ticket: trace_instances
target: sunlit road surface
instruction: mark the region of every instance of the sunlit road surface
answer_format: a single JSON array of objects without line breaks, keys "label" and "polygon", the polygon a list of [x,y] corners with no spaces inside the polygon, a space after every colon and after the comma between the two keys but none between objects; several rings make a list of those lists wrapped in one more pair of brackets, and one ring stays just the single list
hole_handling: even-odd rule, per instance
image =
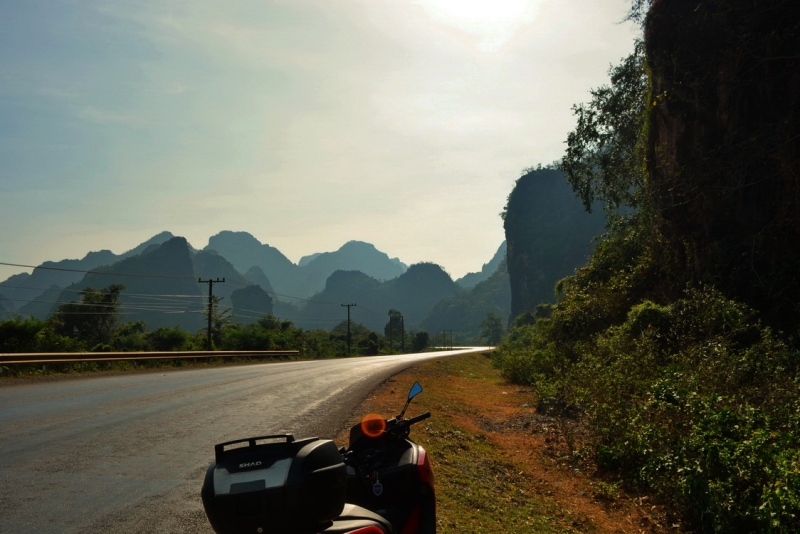
[{"label": "sunlit road surface", "polygon": [[0,533],[54,533],[211,532],[198,495],[215,443],[258,435],[293,433],[297,438],[313,435],[331,437],[362,397],[383,379],[415,363],[435,358],[480,350],[473,349],[411,355],[279,363],[94,377],[2,386],[0,390]]}]

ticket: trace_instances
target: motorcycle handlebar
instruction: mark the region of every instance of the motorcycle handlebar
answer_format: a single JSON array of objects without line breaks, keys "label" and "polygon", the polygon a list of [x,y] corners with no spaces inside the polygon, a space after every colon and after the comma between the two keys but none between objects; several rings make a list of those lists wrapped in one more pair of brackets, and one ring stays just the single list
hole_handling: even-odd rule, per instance
[{"label": "motorcycle handlebar", "polygon": [[431,413],[429,411],[418,416],[413,417],[405,420],[404,422],[409,426],[410,426],[418,422],[422,421],[431,417]]}]

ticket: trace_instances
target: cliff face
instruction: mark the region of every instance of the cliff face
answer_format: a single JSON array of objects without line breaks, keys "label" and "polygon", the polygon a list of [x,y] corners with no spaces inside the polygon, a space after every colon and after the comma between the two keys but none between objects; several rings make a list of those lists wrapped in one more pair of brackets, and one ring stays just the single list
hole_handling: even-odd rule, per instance
[{"label": "cliff face", "polygon": [[553,302],[555,298],[554,287],[558,280],[574,273],[575,269],[584,264],[592,248],[592,239],[603,232],[605,220],[602,210],[588,214],[561,172],[553,169],[538,169],[530,172],[518,179],[514,188],[509,196],[504,218],[504,225],[507,243],[507,265],[511,289],[511,320],[524,311],[533,309],[542,302]]},{"label": "cliff face", "polygon": [[780,0],[701,1],[655,0],[646,23],[646,47],[653,87],[648,153],[649,185],[664,233],[682,244],[695,278],[710,281],[777,319],[800,316],[797,272],[800,265],[800,21],[800,11],[794,1]]}]

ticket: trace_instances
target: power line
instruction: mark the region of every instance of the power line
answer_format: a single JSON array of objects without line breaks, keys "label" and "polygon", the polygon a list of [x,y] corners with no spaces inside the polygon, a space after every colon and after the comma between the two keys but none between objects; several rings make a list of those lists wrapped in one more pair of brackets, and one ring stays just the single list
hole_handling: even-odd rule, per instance
[{"label": "power line", "polygon": [[[53,267],[37,266],[4,262],[0,262],[1,265],[48,270],[117,276],[176,279],[194,279],[194,276],[122,273],[92,270],[85,270]],[[309,303],[335,306],[339,303],[292,296],[265,290],[268,295]],[[126,294],[121,296],[127,297],[148,298],[155,300],[159,297],[194,298],[206,298],[202,295],[138,294]],[[5,287],[46,291],[51,288],[32,287],[8,285],[2,284],[0,288]],[[10,301],[21,302],[59,303],[61,302],[15,299],[5,299]],[[259,284],[249,284],[233,279],[228,282],[245,287]],[[378,316],[384,315],[366,307],[362,307],[365,312]],[[57,288],[63,291],[80,293],[84,290],[79,290],[63,288]],[[320,318],[317,322],[323,322]],[[170,300],[162,299],[166,302]],[[177,304],[178,300],[173,302]]]},{"label": "power line", "polygon": [[174,275],[153,275],[145,274],[123,273],[112,272],[92,270],[85,270],[62,268],[38,266],[20,264],[0,262],[0,265],[28,268],[49,270],[71,272],[95,274],[100,274],[114,276],[141,277],[152,278],[189,279],[194,279],[196,276]]}]

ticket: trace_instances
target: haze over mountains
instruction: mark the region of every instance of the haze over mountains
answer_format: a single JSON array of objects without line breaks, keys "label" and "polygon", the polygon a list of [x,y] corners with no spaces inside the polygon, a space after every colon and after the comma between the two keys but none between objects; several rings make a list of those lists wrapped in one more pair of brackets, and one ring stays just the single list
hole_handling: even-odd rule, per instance
[{"label": "haze over mountains", "polygon": [[424,329],[430,333],[451,329],[458,339],[476,342],[487,313],[511,319],[543,302],[555,301],[554,284],[583,264],[593,246],[592,238],[603,232],[603,212],[586,213],[560,171],[546,168],[531,170],[518,180],[506,206],[504,223],[508,240],[481,269],[454,281],[441,266],[425,262],[409,266],[363,241],[349,241],[335,251],[309,254],[295,264],[280,251],[245,232],[223,231],[211,237],[203,250],[194,249],[185,239],[164,231],[119,256],[107,250],[88,253],[83,259],[47,262],[32,272],[14,275],[0,283],[0,317],[31,316],[41,319],[49,318],[60,304],[80,299],[80,291],[88,287],[99,289],[118,283],[126,287],[120,295],[122,321],[145,320],[148,329],[177,325],[192,332],[204,326],[209,286],[199,280],[225,279],[213,285],[213,294],[222,298],[221,307],[231,308],[236,322],[249,323],[270,312],[305,329],[331,329],[348,317],[343,304],[357,304],[351,308],[351,319],[379,333],[387,323],[390,308],[402,312],[407,330]]},{"label": "haze over mountains", "polygon": [[[80,299],[79,292],[88,287],[100,288],[119,283],[126,286],[120,297],[123,321],[144,320],[149,328],[178,325],[188,330],[201,329],[205,318],[202,314],[207,303],[208,284],[198,284],[198,279],[226,279],[213,285],[213,294],[223,298],[223,306],[231,307],[238,322],[249,322],[266,313],[272,312],[305,328],[332,328],[346,316],[339,304],[355,302],[359,305],[351,310],[353,319],[379,332],[386,322],[389,308],[402,309],[407,325],[412,327],[424,319],[433,305],[442,298],[455,295],[461,289],[440,266],[428,263],[407,266],[397,258],[391,258],[368,243],[350,240],[336,251],[310,254],[295,265],[277,249],[261,242],[247,232],[223,231],[209,239],[209,244],[201,250],[195,249],[183,238],[164,231],[119,256],[107,250],[87,254],[83,259],[46,262],[32,272],[15,275],[0,283],[0,312],[6,317],[14,315],[48,318],[61,303]],[[495,256],[481,271],[465,276],[468,284],[490,276],[491,266],[500,263]]]}]

